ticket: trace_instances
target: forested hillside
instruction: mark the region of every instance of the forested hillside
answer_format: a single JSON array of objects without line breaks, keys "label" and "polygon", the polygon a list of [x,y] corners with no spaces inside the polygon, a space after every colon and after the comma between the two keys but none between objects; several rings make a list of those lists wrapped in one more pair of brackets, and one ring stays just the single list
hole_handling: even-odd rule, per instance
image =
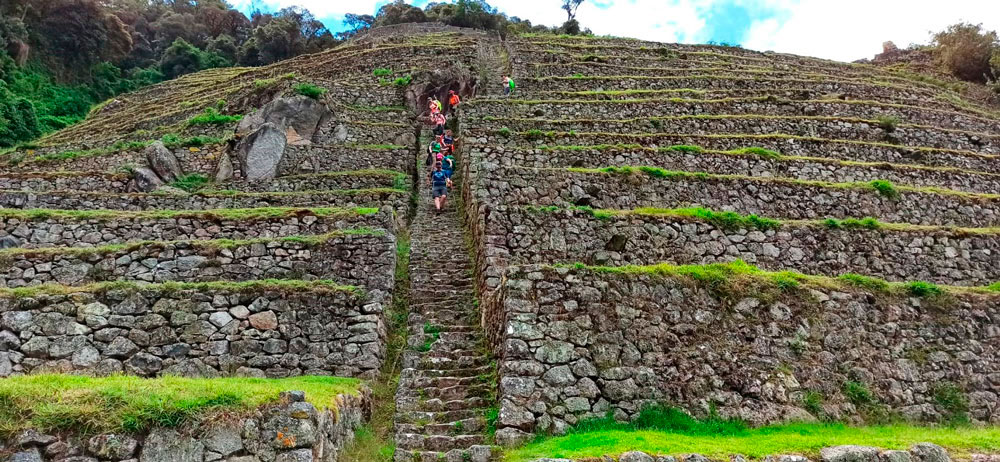
[{"label": "forested hillside", "polygon": [[305,9],[287,8],[273,14],[255,13],[249,18],[220,0],[3,0],[0,4],[0,147],[8,147],[69,125],[85,117],[92,106],[115,95],[181,75],[205,69],[238,65],[252,66],[268,64],[302,54],[321,50],[338,43],[333,35]]}]

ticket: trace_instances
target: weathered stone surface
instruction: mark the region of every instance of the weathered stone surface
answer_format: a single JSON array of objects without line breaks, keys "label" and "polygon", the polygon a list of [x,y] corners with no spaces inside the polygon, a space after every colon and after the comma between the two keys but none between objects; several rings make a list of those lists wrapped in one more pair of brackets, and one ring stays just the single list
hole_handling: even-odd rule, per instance
[{"label": "weathered stone surface", "polygon": [[105,434],[91,437],[87,443],[87,451],[92,455],[105,459],[128,459],[134,455],[138,446],[138,441],[131,437],[126,435]]},{"label": "weathered stone surface", "polygon": [[146,159],[151,170],[165,183],[169,183],[175,181],[184,175],[179,162],[177,158],[171,150],[167,149],[161,141],[155,141],[146,148],[144,152]]},{"label": "weathered stone surface", "polygon": [[154,429],[146,439],[142,448],[139,459],[140,462],[162,462],[166,461],[185,462],[203,462],[204,444],[190,436],[182,435],[173,430],[167,429]]},{"label": "weathered stone surface", "polygon": [[879,456],[879,449],[873,447],[850,445],[837,446],[824,448],[820,451],[821,460],[824,462],[878,462]]},{"label": "weathered stone surface", "polygon": [[640,451],[630,451],[622,454],[619,458],[619,462],[654,462],[654,458],[648,454],[644,452]]},{"label": "weathered stone surface", "polygon": [[914,462],[950,462],[950,457],[946,450],[940,446],[930,443],[919,443],[912,446],[909,450],[909,454]]},{"label": "weathered stone surface", "polygon": [[240,140],[236,150],[240,165],[240,169],[245,179],[249,181],[255,181],[271,179],[277,175],[279,165],[286,147],[286,137],[283,131],[272,124],[266,123]]},{"label": "weathered stone surface", "polygon": [[155,172],[148,168],[142,167],[136,167],[133,172],[133,177],[136,185],[136,189],[141,192],[152,192],[165,185],[163,181]]},{"label": "weathered stone surface", "polygon": [[263,311],[265,312],[256,313],[249,316],[249,322],[254,328],[264,330],[272,330],[277,328],[278,322],[277,318],[273,311]]},{"label": "weathered stone surface", "polygon": [[321,122],[329,118],[332,114],[323,102],[301,95],[287,97],[280,97],[270,102],[255,112],[243,118],[238,126],[237,131],[244,133],[252,132],[264,124],[271,124],[283,132],[290,129],[294,131],[298,136],[307,141],[313,138]]}]

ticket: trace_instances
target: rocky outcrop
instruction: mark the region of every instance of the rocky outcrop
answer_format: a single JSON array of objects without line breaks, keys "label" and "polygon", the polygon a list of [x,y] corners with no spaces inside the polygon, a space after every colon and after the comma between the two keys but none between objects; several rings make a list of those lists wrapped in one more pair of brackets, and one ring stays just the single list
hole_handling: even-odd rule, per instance
[{"label": "rocky outcrop", "polygon": [[276,125],[269,123],[265,123],[240,140],[236,148],[236,153],[240,163],[241,169],[246,180],[253,181],[271,179],[277,176],[279,166],[287,144],[286,134]]},{"label": "rocky outcrop", "polygon": [[147,147],[144,153],[151,169],[166,183],[170,183],[177,180],[184,175],[177,157],[160,141],[156,141]]},{"label": "rocky outcrop", "polygon": [[141,192],[151,192],[165,185],[162,179],[151,169],[143,167],[135,168],[133,173],[135,189]]},{"label": "rocky outcrop", "polygon": [[354,438],[354,432],[370,417],[372,402],[371,391],[364,387],[357,395],[338,395],[329,409],[318,409],[307,401],[304,393],[296,391],[282,393],[279,404],[261,408],[233,422],[200,424],[194,428],[157,428],[138,434],[101,434],[90,437],[74,434],[46,435],[33,430],[23,431],[10,442],[11,456],[2,460],[10,462],[159,462],[257,462],[268,461],[337,462],[341,452]]},{"label": "rocky outcrop", "polygon": [[333,115],[325,104],[308,97],[299,95],[288,97],[281,97],[272,101],[255,112],[243,118],[237,128],[238,133],[250,133],[255,131],[264,124],[271,124],[284,133],[290,144],[309,144],[321,123]]}]

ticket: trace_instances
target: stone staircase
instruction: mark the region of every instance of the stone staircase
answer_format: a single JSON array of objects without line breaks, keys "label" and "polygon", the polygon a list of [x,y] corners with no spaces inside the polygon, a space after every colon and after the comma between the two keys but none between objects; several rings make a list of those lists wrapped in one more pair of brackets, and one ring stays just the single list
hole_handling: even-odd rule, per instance
[{"label": "stone staircase", "polygon": [[411,282],[408,349],[404,354],[397,396],[395,462],[436,462],[440,460],[480,462],[491,460],[498,452],[488,444],[485,413],[494,403],[493,380],[495,368],[486,350],[474,300],[472,265],[465,246],[465,237],[456,204],[459,199],[459,178],[455,178],[446,209],[439,213],[435,211],[426,180],[426,171],[422,164],[417,188],[419,195],[417,210],[410,229],[412,241],[410,266]]}]

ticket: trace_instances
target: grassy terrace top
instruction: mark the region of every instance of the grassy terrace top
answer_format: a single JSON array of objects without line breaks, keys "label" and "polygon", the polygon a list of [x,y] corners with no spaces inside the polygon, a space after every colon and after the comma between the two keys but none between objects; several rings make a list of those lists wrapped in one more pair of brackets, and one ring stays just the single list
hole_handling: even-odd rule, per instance
[{"label": "grassy terrace top", "polygon": [[537,440],[522,447],[505,453],[505,462],[525,462],[539,458],[599,458],[603,455],[618,455],[631,450],[641,450],[654,454],[701,454],[713,460],[729,460],[730,454],[741,454],[752,460],[763,460],[767,455],[788,454],[801,454],[818,461],[821,448],[839,445],[861,445],[903,450],[916,443],[931,442],[947,448],[953,460],[968,461],[971,453],[982,452],[991,453],[1000,450],[1000,429],[965,427],[923,427],[903,424],[867,427],[855,427],[838,424],[813,424],[800,423],[732,431],[680,430],[632,429],[625,425],[610,425],[605,429],[577,432],[564,436]]},{"label": "grassy terrace top", "polygon": [[264,208],[192,210],[119,211],[115,210],[68,210],[46,209],[10,209],[0,208],[0,220],[15,219],[27,221],[42,221],[51,219],[62,220],[94,220],[105,221],[117,219],[171,219],[194,218],[226,220],[260,220],[309,216],[329,217],[342,216],[375,215],[379,210],[375,208],[305,208],[283,207],[266,207]]},{"label": "grassy terrace top", "polygon": [[93,377],[58,375],[34,375],[0,379],[0,439],[7,439],[22,430],[32,428],[43,433],[66,431],[87,434],[110,432],[139,432],[154,427],[174,427],[226,415],[238,415],[278,401],[280,391],[303,390],[308,401],[320,409],[336,409],[335,397],[339,394],[358,394],[360,383],[357,379],[309,376],[277,379],[249,378],[225,378],[201,379],[166,377],[148,379],[126,376]]},{"label": "grassy terrace top", "polygon": [[81,293],[100,293],[117,290],[141,290],[153,292],[168,293],[187,290],[236,292],[251,291],[276,291],[286,293],[300,293],[304,291],[323,292],[345,292],[360,296],[361,292],[357,287],[340,285],[330,280],[317,280],[265,279],[236,282],[223,281],[209,282],[167,282],[154,284],[129,281],[118,281],[102,282],[81,286],[67,286],[59,284],[47,284],[18,288],[0,288],[0,297],[18,298],[51,295],[63,295]]},{"label": "grassy terrace top", "polygon": [[890,282],[882,279],[849,273],[836,277],[808,275],[792,271],[773,272],[763,270],[738,259],[728,263],[677,265],[665,263],[653,265],[591,266],[580,263],[528,265],[513,268],[516,274],[539,269],[554,271],[573,271],[601,275],[615,275],[628,277],[645,276],[676,279],[689,282],[707,289],[717,295],[749,296],[786,292],[790,293],[804,287],[851,292],[862,290],[871,293],[892,296],[910,296],[940,299],[952,296],[987,296],[994,300],[1000,300],[1000,282],[985,286],[958,286],[938,285],[922,281],[900,282]]}]

